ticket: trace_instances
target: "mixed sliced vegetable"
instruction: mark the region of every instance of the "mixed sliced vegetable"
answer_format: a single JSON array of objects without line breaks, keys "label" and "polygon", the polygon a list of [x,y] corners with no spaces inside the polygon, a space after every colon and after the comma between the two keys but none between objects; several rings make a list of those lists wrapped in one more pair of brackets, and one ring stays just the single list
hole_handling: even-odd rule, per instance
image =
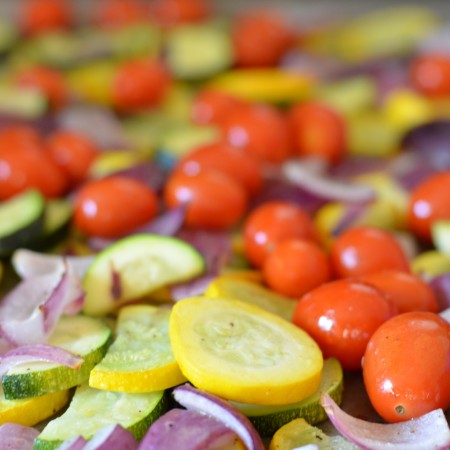
[{"label": "mixed sliced vegetable", "polygon": [[440,449],[450,449],[450,196],[450,52],[448,27],[434,10],[419,6],[394,7],[340,18],[330,10],[309,19],[299,4],[287,2],[264,10],[243,3],[238,10],[223,14],[206,0],[100,0],[85,8],[71,0],[20,0],[10,21],[0,20],[0,276],[0,449],[29,450],[185,450]]}]

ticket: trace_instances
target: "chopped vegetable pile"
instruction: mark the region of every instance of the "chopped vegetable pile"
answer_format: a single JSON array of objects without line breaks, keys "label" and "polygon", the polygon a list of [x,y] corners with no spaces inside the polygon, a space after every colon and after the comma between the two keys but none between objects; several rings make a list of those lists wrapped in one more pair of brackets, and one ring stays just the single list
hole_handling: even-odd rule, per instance
[{"label": "chopped vegetable pile", "polygon": [[82,9],[74,0],[22,0],[14,5],[11,17],[0,19],[0,376],[0,450],[173,450],[450,449],[450,360],[450,27],[431,7],[406,5],[340,17],[332,10],[308,18],[298,2],[273,3],[272,8],[251,7],[244,2],[234,13],[222,14],[207,0],[99,0]]}]

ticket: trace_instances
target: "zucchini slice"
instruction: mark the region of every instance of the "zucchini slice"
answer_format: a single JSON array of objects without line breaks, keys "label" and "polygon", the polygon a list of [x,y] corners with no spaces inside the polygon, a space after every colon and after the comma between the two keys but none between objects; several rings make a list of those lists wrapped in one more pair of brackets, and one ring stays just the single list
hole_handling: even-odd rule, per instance
[{"label": "zucchini slice", "polygon": [[91,369],[103,358],[110,341],[111,331],[101,320],[80,315],[75,316],[65,316],[61,317],[54,331],[48,340],[48,344],[58,346],[84,358],[81,368],[77,370],[66,366],[48,362],[36,362],[18,365],[11,369],[2,377],[2,381],[5,398],[9,400],[40,396],[47,393],[68,389],[88,380]]},{"label": "zucchini slice", "polygon": [[42,232],[44,226],[45,212],[45,199],[39,191],[31,189],[14,196],[10,199],[0,204],[0,256],[7,256],[19,247],[24,247],[35,240]]},{"label": "zucchini slice", "polygon": [[77,388],[71,403],[65,413],[48,423],[41,433],[36,439],[34,445],[34,450],[55,450],[64,440],[80,435],[88,440],[92,438],[100,428],[112,424],[118,424],[131,432],[137,440],[141,440],[151,424],[168,409],[168,397],[163,390],[150,393],[121,393],[94,389],[84,384]]},{"label": "zucchini slice", "polygon": [[149,392],[166,389],[180,384],[187,380],[182,374],[172,352],[169,335],[169,327],[170,309],[148,305],[131,305],[120,309],[116,329],[117,337],[102,360],[90,373],[89,385],[95,388],[123,392]]},{"label": "zucchini slice", "polygon": [[86,292],[84,310],[87,315],[98,316],[107,314],[117,309],[125,303],[142,298],[162,287],[191,279],[201,274],[205,267],[204,259],[196,249],[187,243],[177,238],[150,234],[136,234],[120,240],[98,254],[90,266],[83,281],[83,286]]}]

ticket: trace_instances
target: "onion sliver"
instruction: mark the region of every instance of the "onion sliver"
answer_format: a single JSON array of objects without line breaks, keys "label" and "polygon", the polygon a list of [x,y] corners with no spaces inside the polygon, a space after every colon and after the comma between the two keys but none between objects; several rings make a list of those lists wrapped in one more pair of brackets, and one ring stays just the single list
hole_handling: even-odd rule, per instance
[{"label": "onion sliver", "polygon": [[228,444],[237,440],[236,433],[221,422],[197,411],[175,408],[166,413],[153,423],[140,444],[138,450],[203,450],[209,448],[228,448]]},{"label": "onion sliver", "polygon": [[33,450],[34,442],[35,438],[41,433],[39,431],[31,427],[21,425],[13,423],[4,423],[0,428],[0,449],[29,450]]},{"label": "onion sliver", "polygon": [[82,449],[85,450],[137,450],[138,444],[132,433],[121,426],[117,424],[111,424],[100,429],[95,435]]},{"label": "onion sliver", "polygon": [[0,357],[0,376],[8,372],[9,369],[19,364],[38,361],[45,361],[52,362],[76,369],[79,369],[84,359],[60,347],[44,344],[35,344],[37,345],[24,346],[18,347],[7,352]]},{"label": "onion sliver", "polygon": [[228,402],[215,396],[195,388],[187,384],[185,384],[174,389],[173,394],[175,400],[185,408],[206,414],[221,422],[236,433],[242,441],[248,450],[264,450],[264,445],[260,437],[247,417],[241,413]]},{"label": "onion sliver", "polygon": [[283,172],[285,176],[289,181],[318,196],[327,200],[333,201],[354,202],[366,202],[375,199],[375,192],[371,187],[364,185],[334,180],[329,177],[309,171],[307,167],[296,161],[288,161],[283,166]]},{"label": "onion sliver", "polygon": [[349,440],[364,449],[369,450],[431,450],[448,449],[450,445],[450,430],[444,414],[440,408],[420,417],[403,422],[392,424],[371,423],[351,416],[341,409],[327,393],[321,393],[321,404],[331,421],[339,432]]}]

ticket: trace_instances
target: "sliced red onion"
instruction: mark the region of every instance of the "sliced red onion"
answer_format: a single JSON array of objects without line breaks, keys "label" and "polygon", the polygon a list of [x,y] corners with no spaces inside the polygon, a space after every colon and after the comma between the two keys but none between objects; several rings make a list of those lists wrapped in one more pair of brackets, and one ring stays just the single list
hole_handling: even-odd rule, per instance
[{"label": "sliced red onion", "polygon": [[16,347],[5,339],[0,337],[0,356],[4,355],[6,353],[11,350],[15,348]]},{"label": "sliced red onion", "polygon": [[247,450],[264,450],[264,444],[249,419],[240,412],[228,402],[218,397],[195,388],[187,384],[178,387],[173,390],[173,395],[176,401],[187,409],[199,412],[210,416],[221,422],[236,433],[245,445]]},{"label": "sliced red onion", "polygon": [[336,165],[330,168],[329,173],[332,177],[347,179],[374,172],[385,171],[390,164],[390,160],[386,158],[363,156],[356,156],[346,158]]},{"label": "sliced red onion", "polygon": [[127,168],[117,171],[113,173],[114,176],[119,175],[126,176],[142,182],[154,190],[159,192],[164,186],[167,177],[166,173],[160,165],[155,162],[151,161],[145,161]]},{"label": "sliced red onion", "polygon": [[445,320],[450,323],[450,307],[447,308],[439,313],[440,316]]},{"label": "sliced red onion", "polygon": [[187,242],[197,249],[203,256],[205,260],[207,270],[207,274],[211,272],[216,273],[222,269],[231,256],[232,252],[232,245],[229,233],[218,231],[214,231],[198,229],[182,229],[177,235],[177,237]]},{"label": "sliced red onion", "polygon": [[37,345],[24,346],[18,347],[9,351],[0,357],[0,376],[8,372],[11,368],[21,364],[37,361],[43,361],[55,363],[75,369],[79,369],[84,359],[60,347],[44,344],[35,344]]},{"label": "sliced red onion", "polygon": [[57,450],[83,450],[85,445],[88,441],[81,436],[77,436],[64,441],[58,448],[57,446]]},{"label": "sliced red onion", "polygon": [[446,273],[433,278],[429,283],[436,296],[438,304],[438,310],[442,310],[450,308],[450,273]]},{"label": "sliced red onion", "polygon": [[138,447],[138,450],[202,450],[210,448],[226,448],[224,445],[236,438],[236,434],[221,422],[213,418],[195,411],[175,408],[166,413],[153,423]]},{"label": "sliced red onion", "polygon": [[81,449],[86,450],[137,450],[138,444],[132,433],[121,426],[117,424],[112,424],[104,427],[99,430],[92,439],[90,439],[86,445]]},{"label": "sliced red onion", "polygon": [[78,276],[82,278],[95,257],[93,256],[66,256],[54,255],[37,252],[27,249],[18,249],[13,253],[11,261],[16,273],[22,278],[26,279],[34,276],[38,276],[55,272],[64,272],[64,260],[73,267],[73,269]]},{"label": "sliced red onion", "polygon": [[340,234],[350,226],[352,225],[367,212],[368,207],[372,204],[372,200],[367,201],[357,202],[346,204],[344,206],[344,211],[343,215],[334,228],[332,232],[332,236],[337,236]]},{"label": "sliced red onion", "polygon": [[214,279],[218,276],[218,273],[210,273],[205,275],[198,277],[190,281],[170,286],[170,292],[171,296],[174,301],[178,301],[189,297],[196,296],[204,294],[206,290]]},{"label": "sliced red onion", "polygon": [[375,191],[371,187],[364,185],[346,182],[311,172],[299,162],[295,161],[288,161],[283,166],[283,172],[287,180],[322,198],[330,201],[357,202],[366,202],[374,199],[376,195]]},{"label": "sliced red onion", "polygon": [[0,450],[33,450],[35,438],[41,433],[38,430],[34,428],[13,423],[6,423],[0,426]]},{"label": "sliced red onion", "polygon": [[90,105],[76,105],[63,110],[57,117],[58,128],[67,129],[82,134],[91,139],[100,147],[106,150],[131,148],[131,144],[126,136],[119,119],[108,109]]},{"label": "sliced red onion", "polygon": [[450,430],[442,409],[437,409],[416,419],[412,419],[408,421],[392,424],[371,423],[351,416],[341,409],[327,393],[321,393],[321,404],[331,421],[339,432],[349,440],[364,449],[369,450],[405,450],[433,450],[448,449],[450,445]]},{"label": "sliced red onion", "polygon": [[7,340],[15,345],[29,345],[46,342],[53,329],[62,313],[71,314],[79,312],[84,294],[81,285],[81,281],[70,264],[66,264],[62,274],[55,272],[26,279],[21,282],[5,296],[0,304],[0,334]]}]

